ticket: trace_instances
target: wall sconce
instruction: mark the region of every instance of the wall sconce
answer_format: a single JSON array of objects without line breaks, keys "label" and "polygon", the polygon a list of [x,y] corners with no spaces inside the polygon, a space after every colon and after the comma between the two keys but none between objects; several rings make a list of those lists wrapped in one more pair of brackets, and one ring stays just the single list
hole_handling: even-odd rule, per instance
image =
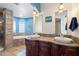
[{"label": "wall sconce", "polygon": [[33,10],[32,13],[34,15],[38,14],[37,13],[36,10]]},{"label": "wall sconce", "polygon": [[58,8],[59,13],[61,13],[62,12],[64,8],[63,3],[60,3],[60,4]]},{"label": "wall sconce", "polygon": [[32,14],[36,16],[39,16],[39,13],[35,10],[33,10]]}]

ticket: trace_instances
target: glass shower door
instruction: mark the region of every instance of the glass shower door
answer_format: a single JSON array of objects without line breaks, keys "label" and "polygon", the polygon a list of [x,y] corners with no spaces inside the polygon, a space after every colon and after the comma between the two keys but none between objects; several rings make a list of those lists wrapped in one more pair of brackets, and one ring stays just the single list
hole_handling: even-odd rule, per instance
[{"label": "glass shower door", "polygon": [[0,47],[3,47],[4,46],[4,42],[5,36],[4,38],[5,34],[5,29],[4,20],[1,16],[0,19]]}]

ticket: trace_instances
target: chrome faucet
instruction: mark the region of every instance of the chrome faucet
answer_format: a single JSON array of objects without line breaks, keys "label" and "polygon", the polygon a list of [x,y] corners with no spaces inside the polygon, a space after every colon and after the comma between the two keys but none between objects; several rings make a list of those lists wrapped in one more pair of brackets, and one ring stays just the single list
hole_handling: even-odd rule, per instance
[{"label": "chrome faucet", "polygon": [[60,37],[63,38],[64,36],[64,34],[62,33],[60,33]]}]

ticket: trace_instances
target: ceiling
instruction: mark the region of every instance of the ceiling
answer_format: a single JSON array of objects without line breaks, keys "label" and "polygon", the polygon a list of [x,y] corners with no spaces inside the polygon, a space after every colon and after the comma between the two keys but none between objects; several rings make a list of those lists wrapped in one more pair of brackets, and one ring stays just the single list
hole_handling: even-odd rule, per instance
[{"label": "ceiling", "polygon": [[19,4],[11,3],[0,3],[0,8],[5,8],[9,9],[13,11],[13,16],[25,18],[32,17],[32,11],[33,9],[30,3],[17,3]]}]

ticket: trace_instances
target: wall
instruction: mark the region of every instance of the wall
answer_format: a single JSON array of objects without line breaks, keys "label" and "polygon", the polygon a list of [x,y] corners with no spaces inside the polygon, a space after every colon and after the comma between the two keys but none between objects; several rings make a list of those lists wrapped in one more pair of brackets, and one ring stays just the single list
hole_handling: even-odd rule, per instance
[{"label": "wall", "polygon": [[[54,16],[53,18],[54,15],[53,14],[52,7],[55,7],[51,5],[54,5],[52,4],[41,4],[41,12],[43,16],[42,22],[43,20],[42,24],[43,22],[42,27],[43,25],[42,29],[43,33],[50,34],[56,33],[55,32],[55,27],[54,29],[55,25],[55,21],[53,20]],[[52,16],[52,22],[45,23],[45,17],[48,16]]]},{"label": "wall", "polygon": [[13,16],[25,18],[32,17],[32,12],[33,8],[30,3],[17,3],[20,5],[17,5],[13,3],[0,3],[0,8],[6,8],[13,11]]},{"label": "wall", "polygon": [[[73,5],[72,3],[72,17],[77,17],[78,24],[79,24],[79,4],[78,3],[74,3]],[[73,32],[69,30],[70,34],[71,35],[77,37],[79,37],[79,25],[77,30],[76,28],[75,32],[74,30]]]},{"label": "wall", "polygon": [[[55,34],[55,14],[58,10],[58,5],[60,4],[56,3],[51,4],[53,3],[48,4],[50,3],[43,3],[45,4],[41,4],[41,13],[43,17],[42,20],[42,33],[51,34]],[[67,35],[71,35],[77,37],[79,37],[79,26],[78,29],[76,29],[73,33],[69,28],[69,27],[72,17],[75,17],[73,16],[77,17],[78,21],[79,24],[79,4],[77,3],[74,4],[70,3],[65,3],[63,4],[64,6],[64,10],[67,10],[67,14],[68,12],[67,17],[68,21],[67,19],[68,25],[67,29],[68,27],[67,34]],[[45,17],[47,16],[52,16],[52,22],[48,23],[45,23]]]},{"label": "wall", "polygon": [[42,18],[41,20],[42,16],[38,17],[37,15],[36,21],[35,25],[36,23],[35,28],[36,26],[36,32],[42,33]]},{"label": "wall", "polygon": [[[57,3],[43,3],[45,4],[41,4],[41,13],[43,16],[42,22],[43,20],[42,24],[43,22],[42,27],[42,32],[48,34],[55,34],[55,14],[58,10],[58,8],[59,4]],[[68,25],[69,25],[72,14],[72,4],[67,3],[63,4],[64,6],[64,10],[68,10]],[[48,23],[45,23],[45,17],[47,16],[52,16],[52,22]],[[70,34],[69,32],[68,34]]]}]

